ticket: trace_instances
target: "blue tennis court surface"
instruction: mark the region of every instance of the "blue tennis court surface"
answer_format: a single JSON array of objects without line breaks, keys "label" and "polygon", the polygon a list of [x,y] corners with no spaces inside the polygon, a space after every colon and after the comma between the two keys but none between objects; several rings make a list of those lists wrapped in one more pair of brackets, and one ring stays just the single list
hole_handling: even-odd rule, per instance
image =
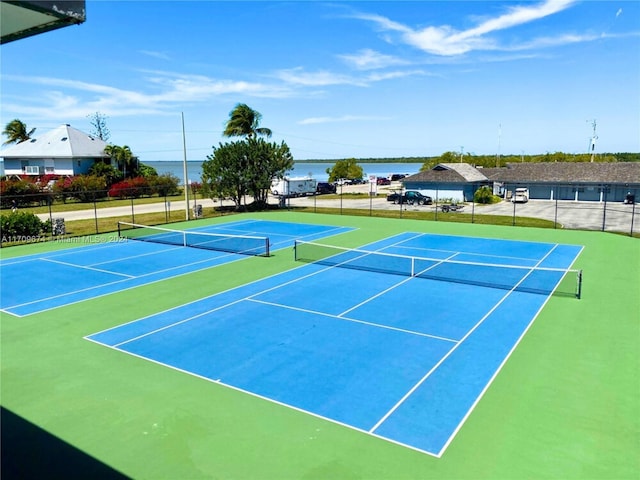
[{"label": "blue tennis court surface", "polygon": [[[246,255],[146,242],[128,241],[104,243],[29,256],[0,260],[0,279],[2,286],[0,294],[0,310],[18,316],[24,316],[115,292],[226,263],[247,258]],[[192,230],[197,232],[230,235],[252,235],[269,237],[271,251],[291,247],[296,239],[317,239],[351,230],[344,227],[339,227],[258,220],[247,220],[238,222],[213,225]]]},{"label": "blue tennis court surface", "polygon": [[[446,281],[428,277],[396,275],[359,268],[342,268],[307,262],[289,271],[87,337],[91,341],[315,415],[434,456],[440,457],[560,281],[552,271],[546,278],[548,295],[539,293],[542,289],[517,289],[532,273],[531,268],[570,268],[582,249],[578,246],[409,233],[404,233],[361,248],[367,251],[402,255],[530,267],[510,288],[500,284]],[[562,301],[579,301],[566,297]]]}]

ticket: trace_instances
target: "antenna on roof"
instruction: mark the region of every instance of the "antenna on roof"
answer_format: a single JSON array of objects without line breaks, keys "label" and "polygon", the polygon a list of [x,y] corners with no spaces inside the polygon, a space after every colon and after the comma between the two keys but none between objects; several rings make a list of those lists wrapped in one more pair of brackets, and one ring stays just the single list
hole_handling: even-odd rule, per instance
[{"label": "antenna on roof", "polygon": [[[591,138],[590,141],[589,150],[591,153],[591,157],[590,161],[594,163],[595,153],[595,149],[596,141],[598,137],[596,133],[596,122],[595,118],[592,122],[593,133]],[[586,121],[589,122],[589,120]]]}]

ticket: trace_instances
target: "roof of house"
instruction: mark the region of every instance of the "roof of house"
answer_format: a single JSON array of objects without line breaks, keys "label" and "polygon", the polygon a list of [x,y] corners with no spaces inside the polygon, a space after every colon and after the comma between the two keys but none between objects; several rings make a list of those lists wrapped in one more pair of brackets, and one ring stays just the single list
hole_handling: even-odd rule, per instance
[{"label": "roof of house", "polygon": [[100,139],[87,134],[65,124],[40,136],[11,146],[1,151],[0,156],[6,159],[13,158],[102,158],[109,157],[104,152],[107,143]]},{"label": "roof of house", "polygon": [[640,162],[617,162],[611,163],[595,162],[591,163],[585,162],[559,162],[557,163],[509,163],[506,168],[484,169],[485,175],[492,180],[505,182],[570,183],[640,183]]},{"label": "roof of house", "polygon": [[471,165],[464,163],[440,163],[430,170],[422,171],[403,179],[403,182],[425,182],[454,183],[485,182],[489,179],[483,173]]},{"label": "roof of house", "polygon": [[520,183],[562,183],[601,184],[605,183],[630,184],[640,184],[640,162],[616,162],[612,163],[596,162],[592,163],[580,162],[534,163],[510,163],[506,167],[496,168],[476,168],[471,165],[463,163],[444,163],[436,165],[433,169],[421,172],[405,178],[403,182],[458,183],[491,182],[489,181]]}]

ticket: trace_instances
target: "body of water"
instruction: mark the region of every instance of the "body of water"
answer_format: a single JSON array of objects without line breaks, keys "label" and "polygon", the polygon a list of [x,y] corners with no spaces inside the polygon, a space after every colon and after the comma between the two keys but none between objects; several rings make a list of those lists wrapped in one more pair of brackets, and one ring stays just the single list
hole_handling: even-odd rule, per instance
[{"label": "body of water", "polygon": [[[378,177],[389,177],[393,174],[414,174],[418,172],[423,164],[419,163],[358,163],[363,168],[365,180],[370,175]],[[302,163],[296,162],[293,169],[287,174],[292,177],[303,177],[310,176],[318,181],[328,181],[327,168],[332,168],[335,162],[316,162]],[[156,169],[159,174],[167,173],[171,173],[183,181],[183,161],[143,161],[143,163]],[[193,181],[200,182],[202,171],[202,161],[187,161],[188,181]]]}]

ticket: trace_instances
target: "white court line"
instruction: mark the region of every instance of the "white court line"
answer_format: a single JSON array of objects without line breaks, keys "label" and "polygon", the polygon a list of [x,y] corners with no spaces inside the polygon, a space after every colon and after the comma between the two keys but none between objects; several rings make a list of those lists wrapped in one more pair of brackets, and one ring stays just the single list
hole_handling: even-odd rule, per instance
[{"label": "white court line", "polygon": [[296,411],[358,432],[397,445],[434,457],[437,456],[432,452],[423,450],[411,445],[402,443],[398,441],[370,432],[366,430],[319,414],[312,411],[306,410],[259,394],[239,387],[228,384],[219,379],[212,379],[194,372],[177,367],[127,350],[123,350],[110,345],[104,344],[87,337],[84,338],[102,347],[106,347],[132,356],[175,371],[192,376],[197,378],[232,390],[238,392]]},{"label": "white court line", "polygon": [[[270,287],[222,306],[211,309],[192,317],[187,318],[148,332],[135,338],[136,339],[151,335],[157,332],[162,331],[198,318],[209,313],[213,312],[230,305],[246,300],[250,300],[255,297],[314,276],[326,272],[336,267],[328,266],[321,269]],[[129,325],[145,319],[164,314],[164,313],[181,308],[187,305],[205,301],[219,295],[260,282],[265,281],[271,278],[299,269],[308,268],[309,264],[305,264],[301,266],[284,272],[280,272],[268,277],[259,279],[244,285],[213,294],[210,296],[195,300],[187,304],[177,306],[165,311],[157,313],[98,332],[90,335],[93,336],[117,329],[125,325]],[[117,345],[120,345],[134,340],[130,339]],[[450,341],[456,340],[446,339]]]},{"label": "white court line", "polygon": [[[466,413],[436,456],[440,458],[444,452],[453,440],[467,419],[471,414],[497,376],[531,327],[550,299],[552,295],[548,295],[545,300],[521,334],[485,386],[469,409]],[[585,247],[581,247],[568,269],[571,269],[573,265],[582,252]],[[556,244],[553,248],[555,249],[558,245]]]},{"label": "white court line", "polygon": [[[467,255],[471,255],[479,257],[485,257],[499,259],[517,260],[520,261],[536,262],[538,260],[534,258],[512,256],[496,255],[490,254],[486,254],[464,251],[454,252],[460,255],[460,254]],[[423,251],[429,251],[447,253],[451,253],[455,251],[449,250],[428,248],[416,247],[409,247],[398,245],[400,247],[404,249],[410,250]]]},{"label": "white court line", "polygon": [[[142,253],[137,254],[124,257],[121,257],[101,262],[90,264],[93,266],[125,261],[133,259],[136,259],[159,254],[165,254],[185,247],[181,246],[168,246],[161,250],[157,250],[152,252]],[[159,243],[141,242],[151,245],[160,245]]]},{"label": "white court line", "polygon": [[392,330],[413,335],[425,337],[444,341],[453,343],[457,343],[458,340],[428,334],[411,330],[361,320],[342,316],[342,314],[336,316],[335,315],[313,310],[265,301],[252,298],[247,298],[246,300],[251,302],[258,303],[301,312],[313,314],[349,322],[357,323],[384,329]]},{"label": "white court line", "polygon": [[[340,315],[343,315],[352,311],[357,308],[394,289],[398,287],[411,280],[416,278],[416,275],[410,276],[404,280],[384,290],[351,308],[341,313]],[[453,255],[434,264],[419,273],[422,274],[429,270],[434,268],[446,261],[451,259],[458,254],[453,254]]]},{"label": "white court line", "polygon": [[44,258],[41,260],[48,262],[78,268],[82,270],[87,270],[110,274],[118,276],[122,276],[128,278],[135,278],[137,277],[125,274],[102,269],[94,268],[94,267],[75,264],[52,259],[50,258]]},{"label": "white court line", "polygon": [[369,431],[374,432],[430,377],[459,346],[463,344],[466,339],[500,306],[533,271],[533,269],[542,263],[555,249],[558,245],[556,244],[536,265],[535,267],[531,267],[530,271],[485,314],[462,338],[459,342],[446,353],[440,360],[382,417]]},{"label": "white court line", "polygon": [[[212,262],[230,256],[234,254],[229,254],[190,263],[155,271],[141,275],[122,279],[60,294],[6,307],[12,309],[48,301],[97,289],[129,281],[135,279],[139,279],[150,276],[189,266],[198,265],[207,262]],[[37,311],[32,313],[40,313],[57,308],[70,305],[84,301],[91,300],[107,295],[123,292],[132,288],[136,288],[141,285],[136,285],[131,287],[95,296]],[[219,266],[216,263],[199,269],[164,278],[151,282],[145,283],[144,285],[150,285],[157,282],[179,277],[180,276]],[[117,275],[115,272],[105,271],[108,273],[113,273]],[[236,261],[242,260],[242,258],[238,258]],[[55,263],[61,263],[51,260],[49,260]],[[72,266],[77,267],[77,265],[69,264]],[[44,258],[41,260],[48,260]]]}]

